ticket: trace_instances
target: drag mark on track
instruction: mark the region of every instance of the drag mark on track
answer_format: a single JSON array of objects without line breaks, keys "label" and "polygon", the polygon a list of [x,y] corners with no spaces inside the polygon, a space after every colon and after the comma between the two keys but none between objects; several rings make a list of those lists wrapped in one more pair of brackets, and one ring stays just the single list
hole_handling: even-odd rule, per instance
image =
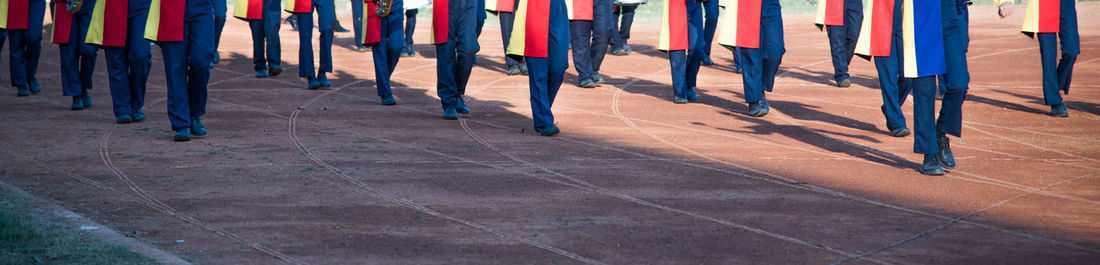
[{"label": "drag mark on track", "polygon": [[[613,151],[640,157],[692,167],[714,171],[731,175],[820,193],[911,213],[948,220],[953,217],[908,208],[865,198],[800,182],[790,182],[768,177],[762,177],[718,167],[714,167],[678,159],[672,159],[650,155],[573,138],[568,136],[557,136],[556,138],[575,143]],[[806,149],[792,147],[765,140],[757,140],[730,134],[718,133],[642,119],[630,119],[633,120],[666,127],[686,130],[723,137],[738,139],[829,156],[842,160],[854,160],[832,154]],[[1019,232],[991,225],[963,220],[960,222],[1000,232],[1043,242],[1099,253],[1100,251],[1080,246],[1073,243],[1051,239],[1040,236]],[[466,159],[419,148],[411,145],[380,139],[392,143],[399,144],[405,147],[458,160],[467,161]],[[464,119],[470,121],[496,128],[507,130],[517,130],[519,129],[490,122],[473,119]],[[612,115],[565,107],[572,110],[596,115],[614,117]],[[399,107],[413,111],[431,114],[435,112],[404,106]],[[510,170],[490,164],[478,163],[470,161],[472,163],[505,170]],[[362,97],[357,95],[342,93],[340,94],[351,97]],[[552,182],[559,183],[556,179],[545,179]],[[276,116],[282,117],[277,114],[269,114]],[[574,186],[568,184],[560,183],[569,186]]]},{"label": "drag mark on track", "polygon": [[[327,95],[337,92],[343,88],[355,83],[349,84],[316,96],[294,110],[288,120],[288,133],[291,140],[301,153],[318,165],[323,167],[334,175],[352,184],[360,190],[370,193],[376,197],[389,201],[395,204],[446,220],[461,224],[481,231],[490,233],[503,238],[518,242],[557,254],[587,264],[603,264],[600,262],[536,241],[498,231],[474,222],[451,216],[410,200],[365,183],[348,175],[334,166],[326,162],[312,152],[302,143],[297,134],[297,119],[302,111],[312,103]],[[387,142],[397,143],[386,139],[370,137]]]},{"label": "drag mark on track", "polygon": [[[568,185],[587,190],[599,194],[613,197],[641,205],[658,209],[677,214],[682,214],[687,216],[741,229],[747,231],[763,235],[807,247],[824,250],[830,252],[842,255],[853,255],[845,251],[829,247],[822,244],[815,244],[788,236],[779,234],[762,229],[689,211],[670,207],[651,202],[626,194],[595,185],[583,180],[557,172],[543,166],[529,162],[499,149],[475,133],[468,125],[465,119],[460,119],[460,124],[469,136],[484,146],[514,161],[567,180],[578,185]],[[516,170],[508,170],[513,172],[545,180],[551,180],[533,174]],[[885,262],[872,260],[874,262],[880,264],[890,264]]]},{"label": "drag mark on track", "polygon": [[[640,133],[672,147],[708,160],[727,165],[733,166],[748,171],[768,176],[781,181],[786,181],[790,184],[799,183],[790,179],[707,156],[671,142],[651,133],[643,130],[620,112],[618,102],[623,90],[632,83],[629,83],[616,92],[612,102],[613,110],[616,116]],[[994,185],[1042,195],[1071,200],[1089,202],[1096,204],[1096,202],[1082,198],[1054,193],[1008,182],[996,180],[978,175],[959,171],[954,171],[979,179],[964,178],[953,176],[948,176],[957,179]],[[812,187],[823,192],[859,201],[924,215],[950,219],[950,217],[906,208],[851,195],[821,187]],[[989,225],[973,223],[977,225],[1024,237],[1095,252],[1097,251],[1079,246],[1075,244],[1051,240],[1036,236],[1016,232]],[[786,115],[779,115],[793,124],[803,129],[844,144],[854,146],[868,152],[893,157],[897,157],[892,154],[886,153],[850,143],[824,135],[817,131],[806,127]],[[878,165],[872,162],[863,160],[854,160],[856,161]],[[804,151],[812,151],[804,148],[790,147]],[[831,156],[840,157],[834,154],[825,154]],[[810,185],[797,185],[801,187]],[[816,62],[809,65],[822,63]]]},{"label": "drag mark on track", "polygon": [[102,162],[117,178],[127,184],[130,190],[146,205],[158,211],[186,222],[195,225],[224,237],[244,244],[259,251],[292,264],[309,264],[293,258],[276,250],[267,247],[224,230],[201,221],[195,218],[181,213],[170,206],[152,197],[116,166],[111,162],[108,142],[110,137],[119,125],[115,125],[103,135],[100,141],[100,149],[99,154]]},{"label": "drag mark on track", "polygon": [[[1004,200],[997,202],[980,209],[972,211],[964,215],[954,218],[943,224],[921,232],[901,240],[891,243],[879,248],[856,255],[843,258],[832,264],[836,265],[846,261],[866,258],[869,256],[887,249],[895,247],[920,238],[924,236],[946,228],[951,225],[962,221],[977,214],[987,211],[993,208],[998,207],[1012,201],[1036,193],[1034,192],[1028,192],[1019,194]],[[1044,190],[1051,187],[1089,177],[1095,173],[1089,173],[1089,174],[1067,179],[1038,188]],[[1099,253],[1095,251],[1093,253]]]}]

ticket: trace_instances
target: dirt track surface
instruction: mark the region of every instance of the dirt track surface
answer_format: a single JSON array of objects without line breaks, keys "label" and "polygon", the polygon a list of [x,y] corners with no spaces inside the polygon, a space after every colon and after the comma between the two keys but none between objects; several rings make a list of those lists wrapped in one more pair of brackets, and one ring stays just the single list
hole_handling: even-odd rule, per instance
[{"label": "dirt track surface", "polygon": [[[700,103],[673,105],[667,57],[655,50],[656,25],[637,25],[632,40],[635,53],[625,57],[608,56],[601,71],[610,81],[598,89],[575,88],[576,75],[571,69],[553,109],[563,134],[548,139],[532,133],[526,76],[505,76],[498,28],[486,28],[481,38],[482,51],[467,92],[472,113],[457,121],[443,121],[434,89],[434,47],[417,44],[418,57],[401,59],[394,78],[398,106],[380,106],[375,91],[370,53],[353,53],[351,33],[337,34],[333,88],[309,92],[297,76],[297,34],[283,25],[284,75],[268,79],[252,78],[251,45],[246,24],[234,19],[227,24],[221,50],[224,62],[213,69],[206,123],[211,135],[185,143],[172,143],[165,111],[163,65],[156,47],[146,109],[148,121],[126,125],[114,125],[102,56],[97,70],[93,109],[68,111],[69,98],[60,96],[57,47],[45,42],[40,77],[45,92],[28,98],[2,96],[0,180],[57,202],[105,225],[201,264],[609,263],[777,264],[878,263],[1036,264],[1089,263],[1100,259],[1100,57],[1100,18],[1100,4],[1080,3],[1082,53],[1077,62],[1071,94],[1066,97],[1070,118],[1052,118],[1041,103],[1038,44],[1016,33],[1022,16],[997,21],[991,7],[973,7],[970,50],[971,90],[964,108],[964,137],[952,140],[960,168],[938,178],[916,173],[921,157],[912,152],[912,139],[886,136],[873,64],[863,61],[852,62],[853,88],[833,88],[826,36],[811,25],[812,16],[786,16],[786,54],[774,93],[767,94],[774,111],[764,118],[746,117],[740,76],[731,72],[731,53],[714,47],[715,67],[704,67],[699,76]],[[418,23],[417,42],[426,41],[429,23]]]}]

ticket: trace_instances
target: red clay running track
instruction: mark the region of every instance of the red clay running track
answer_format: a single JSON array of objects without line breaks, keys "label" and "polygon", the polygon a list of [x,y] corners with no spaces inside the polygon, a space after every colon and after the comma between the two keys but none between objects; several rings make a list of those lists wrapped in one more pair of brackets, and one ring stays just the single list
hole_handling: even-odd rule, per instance
[{"label": "red clay running track", "polygon": [[[852,64],[853,88],[833,88],[826,38],[805,14],[785,16],[787,51],[775,92],[768,95],[774,112],[763,118],[746,117],[740,76],[731,72],[731,53],[715,46],[716,66],[701,69],[699,79],[700,103],[672,105],[667,57],[655,50],[656,25],[638,25],[631,40],[635,53],[624,57],[608,56],[600,72],[610,81],[597,89],[575,88],[576,76],[571,69],[553,109],[563,134],[548,138],[532,133],[526,76],[505,76],[498,28],[488,27],[480,39],[483,48],[466,96],[472,113],[457,121],[443,121],[434,89],[434,48],[417,43],[418,56],[401,60],[394,77],[398,106],[381,106],[375,93],[370,53],[353,53],[351,33],[337,34],[333,88],[309,92],[296,77],[297,33],[283,29],[284,76],[252,79],[251,45],[246,24],[236,20],[228,23],[221,50],[223,62],[212,70],[207,122],[211,135],[185,143],[172,143],[165,113],[163,67],[156,47],[144,123],[114,125],[103,62],[98,65],[93,109],[68,111],[69,98],[60,96],[57,47],[46,43],[39,77],[45,92],[28,98],[1,97],[0,180],[56,202],[121,232],[200,264],[585,263],[589,264],[678,263],[728,264],[843,263],[1086,264],[1100,259],[1100,62],[1100,19],[1084,15],[1081,22],[1082,48],[1068,102],[1071,118],[1052,118],[1041,103],[1038,45],[1016,32],[1022,16],[999,21],[989,6],[972,7],[970,61],[972,84],[964,110],[964,137],[952,141],[960,167],[942,178],[917,174],[920,156],[912,153],[912,139],[886,136],[873,64],[858,60]],[[1079,3],[1079,14],[1100,13],[1097,3]],[[427,39],[427,23],[421,23],[415,40]]]}]

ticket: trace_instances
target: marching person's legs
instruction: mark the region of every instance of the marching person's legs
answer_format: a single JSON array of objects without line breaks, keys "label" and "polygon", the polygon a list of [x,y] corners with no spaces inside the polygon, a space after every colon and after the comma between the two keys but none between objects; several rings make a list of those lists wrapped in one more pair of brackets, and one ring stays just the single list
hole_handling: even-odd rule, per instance
[{"label": "marching person's legs", "polygon": [[364,2],[361,0],[350,0],[353,20],[354,39],[355,41],[354,50],[358,52],[366,51],[363,45],[363,41],[362,22],[364,13],[363,12],[363,6]]},{"label": "marching person's legs", "polygon": [[316,77],[316,73],[314,67],[312,37],[313,24],[312,13],[297,13],[293,15],[298,25],[299,39],[299,77],[307,78],[307,89],[317,89],[322,86]]},{"label": "marching person's legs", "polygon": [[319,65],[317,72],[317,79],[323,88],[331,86],[326,74],[333,71],[332,47],[334,36],[333,25],[335,18],[334,4],[333,0],[315,0],[313,1],[318,20],[318,29],[320,34]]},{"label": "marching person's legs", "polygon": [[702,26],[703,42],[702,47],[704,56],[702,60],[702,65],[712,65],[714,64],[710,57],[711,53],[711,46],[716,32],[719,15],[719,1],[711,0],[707,0],[702,3],[704,16],[704,21]]},{"label": "marching person's legs", "polygon": [[227,0],[213,0],[214,24],[214,51],[211,63],[211,65],[220,63],[220,55],[218,54],[217,50],[220,45],[220,41],[222,34],[227,18]]},{"label": "marching person's legs", "polygon": [[936,75],[917,78],[905,78],[913,89],[914,129],[914,153],[924,154],[924,160],[922,166],[919,170],[922,174],[931,175],[941,175],[945,173],[944,168],[936,157],[938,150],[935,117]]},{"label": "marching person's legs", "polygon": [[405,15],[406,19],[404,28],[405,36],[405,43],[403,51],[402,56],[406,57],[410,57],[415,56],[415,51],[413,48],[413,42],[414,44],[413,36],[415,31],[416,23],[416,17],[418,14],[418,8],[413,8],[411,9],[405,9]]},{"label": "marching person's legs", "polygon": [[585,88],[595,88],[596,84],[592,79],[592,64],[591,60],[592,56],[590,56],[591,48],[592,21],[584,20],[570,20],[569,24],[573,63],[578,75],[577,86]]},{"label": "marching person's legs", "polygon": [[281,39],[279,33],[281,25],[281,11],[279,7],[280,0],[264,0],[264,7],[262,19],[263,23],[264,41],[266,45],[266,54],[268,75],[273,77],[280,75],[282,71],[281,62]]},{"label": "marching person's legs", "polygon": [[[966,55],[969,41],[968,30],[968,8],[965,4],[952,1],[942,1],[941,6],[941,18],[943,27],[946,73],[939,76],[940,83],[938,88],[943,91],[940,111],[936,123],[936,137],[938,149],[937,157],[944,169],[950,170],[955,168],[955,160],[949,146],[948,134],[961,138],[962,106],[967,93],[970,79]],[[914,95],[916,95],[918,87],[914,87]]]},{"label": "marching person's legs", "polygon": [[210,34],[206,34],[214,29],[215,24],[211,20],[212,15],[201,0],[189,2],[186,18],[185,36],[187,63],[187,81],[188,103],[191,120],[190,133],[195,136],[203,136],[208,133],[201,119],[206,110],[208,84],[210,75],[210,68],[205,66],[209,65],[211,56],[215,51],[214,45],[215,41]]},{"label": "marching person's legs", "polygon": [[254,69],[256,73],[254,77],[261,78],[269,77],[269,72],[267,68],[266,47],[267,47],[265,25],[267,21],[259,20],[249,20],[248,23],[251,30],[253,49],[253,57]]},{"label": "marching person's legs", "polygon": [[703,31],[702,5],[694,1],[687,1],[688,30],[689,44],[685,73],[685,85],[680,96],[689,101],[697,101],[697,96],[695,92],[697,76],[701,65],[707,56],[705,47],[709,42],[705,41],[705,35]]},{"label": "marching person's legs", "polygon": [[391,8],[391,12],[388,16],[381,18],[380,33],[382,38],[379,43],[375,44],[372,49],[374,67],[376,79],[376,86],[378,95],[384,104],[389,105],[396,102],[393,98],[390,78],[394,72],[405,46],[404,34],[403,30],[404,14],[401,0],[395,0]]},{"label": "marching person's legs", "polygon": [[591,70],[592,74],[590,79],[596,83],[603,83],[605,80],[599,73],[603,60],[606,55],[613,22],[610,16],[611,12],[612,0],[594,0],[592,27],[592,42],[589,50]]}]

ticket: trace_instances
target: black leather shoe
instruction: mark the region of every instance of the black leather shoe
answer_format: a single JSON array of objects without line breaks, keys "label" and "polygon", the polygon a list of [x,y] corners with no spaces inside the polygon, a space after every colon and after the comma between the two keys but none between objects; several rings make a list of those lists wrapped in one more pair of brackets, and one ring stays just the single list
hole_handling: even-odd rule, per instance
[{"label": "black leather shoe", "polygon": [[902,127],[897,129],[892,130],[889,134],[894,137],[902,137],[907,136],[911,134],[911,132],[907,127]]},{"label": "black leather shoe", "polygon": [[513,66],[508,66],[507,75],[511,76],[514,75],[519,75],[521,74],[520,67],[517,65],[511,65]]},{"label": "black leather shoe", "polygon": [[920,170],[920,173],[926,175],[943,175],[946,173],[941,165],[940,161],[937,159],[935,154],[925,154],[923,164]]},{"label": "black leather shoe", "polygon": [[937,137],[937,141],[939,150],[936,155],[942,167],[947,170],[952,170],[956,168],[956,163],[951,150],[950,149],[949,139],[944,133],[939,133]]},{"label": "black leather shoe", "polygon": [[128,124],[133,122],[131,115],[125,114],[116,117],[116,123],[121,124]]},{"label": "black leather shoe", "polygon": [[765,100],[762,100],[757,102],[749,103],[749,109],[750,107],[749,115],[753,117],[761,117],[767,115],[770,109],[769,103]]},{"label": "black leather shoe", "polygon": [[317,79],[319,83],[320,83],[322,87],[331,87],[331,84],[327,77],[327,75],[323,72],[322,72],[318,75]]},{"label": "black leather shoe", "polygon": [[176,130],[173,136],[173,141],[180,142],[186,141],[190,141],[191,140],[191,136],[190,131],[187,127],[182,129]]},{"label": "black leather shoe", "polygon": [[295,15],[291,15],[286,18],[285,22],[290,25],[292,31],[298,31],[297,18]]},{"label": "black leather shoe", "polygon": [[590,80],[586,79],[582,81],[581,81],[579,85],[577,86],[584,88],[593,88],[597,87],[596,83]]},{"label": "black leather shoe", "polygon": [[445,107],[443,115],[442,113],[442,118],[446,120],[457,120],[458,116],[457,111],[455,107]]},{"label": "black leather shoe", "polygon": [[342,33],[349,32],[351,31],[343,27],[340,24],[338,20],[334,20],[334,24],[333,26],[335,32],[340,32]]},{"label": "black leather shoe", "polygon": [[552,136],[558,134],[560,131],[560,129],[554,125],[547,125],[541,127],[535,128],[536,132],[543,136]]},{"label": "black leather shoe", "polygon": [[713,65],[715,64],[708,54],[703,56],[701,63],[702,65],[707,66]]},{"label": "black leather shoe", "polygon": [[469,109],[462,98],[460,97],[459,97],[456,108],[455,109],[457,113],[462,114],[469,114]]},{"label": "black leather shoe", "polygon": [[307,89],[312,90],[320,89],[322,86],[322,85],[317,79],[313,78],[309,78],[309,79],[307,82]]},{"label": "black leather shoe", "polygon": [[381,101],[380,101],[382,105],[386,105],[387,106],[396,104],[396,100],[395,99],[392,95],[390,96],[381,97]]},{"label": "black leather shoe", "polygon": [[83,102],[83,97],[81,96],[73,96],[72,99],[72,103],[70,109],[73,110],[82,110],[85,108]]},{"label": "black leather shoe", "polygon": [[29,87],[28,88],[30,93],[35,94],[39,93],[41,91],[41,87],[37,80],[36,79],[32,79],[29,83]]},{"label": "black leather shoe", "polygon": [[270,77],[274,77],[280,75],[282,72],[282,68],[279,66],[269,66],[268,73]]},{"label": "black leather shoe", "polygon": [[1051,114],[1049,115],[1056,117],[1068,117],[1068,112],[1065,104],[1058,104],[1056,105],[1052,105],[1051,108]]},{"label": "black leather shoe", "polygon": [[199,117],[191,117],[192,122],[191,123],[191,127],[189,128],[190,132],[191,135],[196,136],[204,136],[207,134],[207,130]]},{"label": "black leather shoe", "polygon": [[850,79],[846,78],[845,79],[838,81],[837,84],[838,87],[850,87],[851,85],[852,84]]}]

